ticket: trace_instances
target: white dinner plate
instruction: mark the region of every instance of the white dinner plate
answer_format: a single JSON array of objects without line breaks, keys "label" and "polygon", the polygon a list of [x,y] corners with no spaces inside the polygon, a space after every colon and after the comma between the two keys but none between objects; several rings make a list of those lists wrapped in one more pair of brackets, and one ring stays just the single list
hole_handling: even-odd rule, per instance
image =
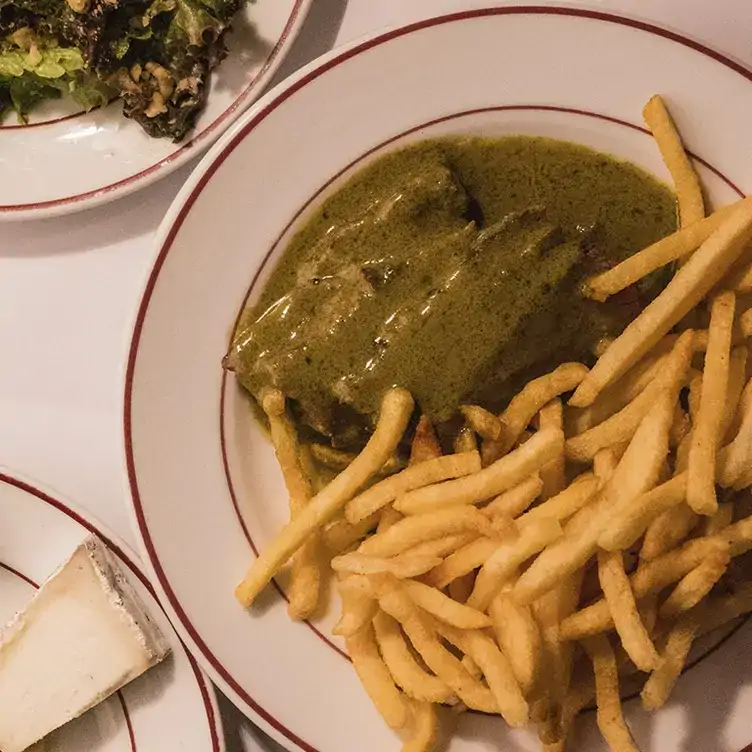
[{"label": "white dinner plate", "polygon": [[313,0],[256,0],[248,3],[238,15],[228,40],[229,55],[212,74],[209,96],[193,130],[179,143],[149,137],[138,124],[123,118],[119,102],[89,113],[79,112],[67,101],[48,102],[32,115],[28,125],[18,125],[12,113],[3,118],[0,129],[0,220],[31,219],[68,213],[99,205],[144,187],[167,175],[207,148],[226,130],[259,95],[278,68],[292,44]]},{"label": "white dinner plate", "polygon": [[181,642],[161,608],[135,554],[122,542],[89,518],[84,512],[46,492],[0,471],[0,627],[29,602],[38,586],[61,564],[90,533],[96,534],[113,552],[131,583],[170,643],[173,651],[166,660],[81,717],[49,735],[39,747],[39,752],[209,752],[224,752],[224,739],[214,689]]},{"label": "white dinner plate", "polygon": [[[752,188],[752,75],[731,61],[677,35],[631,20],[593,12],[547,8],[498,8],[438,18],[390,32],[328,55],[262,99],[205,159],[176,200],[158,235],[159,252],[136,317],[126,374],[124,415],[127,464],[136,525],[165,606],[206,670],[239,707],[290,750],[330,752],[383,752],[400,748],[365,695],[338,642],[329,637],[330,617],[309,625],[289,622],[282,597],[272,588],[259,606],[244,612],[232,592],[254,557],[287,519],[286,497],[273,453],[231,378],[224,379],[221,364],[233,326],[248,294],[254,300],[294,228],[347,176],[379,153],[439,133],[534,134],[572,140],[629,159],[667,181],[655,144],[641,125],[641,107],[657,91],[667,97],[712,199],[721,205]],[[649,716],[634,702],[628,704],[628,720],[643,752],[677,752],[689,748],[711,752],[737,752],[752,741],[752,630],[743,627],[686,674],[669,706]],[[451,752],[537,750],[538,742],[530,732],[510,732],[501,720],[468,713],[461,719]],[[586,724],[576,748],[582,752],[605,749],[592,723]]]}]

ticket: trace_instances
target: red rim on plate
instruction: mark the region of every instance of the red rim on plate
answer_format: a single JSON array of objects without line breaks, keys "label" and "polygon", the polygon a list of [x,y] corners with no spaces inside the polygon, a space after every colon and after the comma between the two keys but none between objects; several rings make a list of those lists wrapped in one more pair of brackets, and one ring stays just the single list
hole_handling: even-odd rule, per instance
[{"label": "red rim on plate", "polygon": [[[123,422],[127,470],[136,520],[146,553],[155,574],[157,585],[203,661],[258,717],[291,742],[307,752],[320,752],[264,709],[239,683],[228,668],[222,664],[199,634],[172,588],[162,565],[147,523],[140,494],[133,450],[132,419],[133,384],[140,340],[150,301],[163,266],[184,221],[203,190],[224,162],[241,142],[262,122],[291,96],[327,72],[361,53],[397,38],[435,26],[488,16],[519,15],[551,15],[583,18],[633,28],[674,42],[710,58],[751,82],[752,72],[736,62],[698,42],[652,24],[599,11],[545,6],[509,6],[465,11],[429,19],[390,31],[361,43],[332,57],[294,82],[261,108],[222,146],[184,201],[163,240],[145,287],[136,318],[129,350],[125,381]],[[591,112],[573,111],[577,114],[603,118],[615,123],[643,131],[641,126]],[[738,188],[704,160],[695,156],[698,161],[713,171],[739,193]],[[564,108],[550,108],[516,104],[517,108],[568,110]],[[752,752],[751,745],[740,752]],[[241,520],[245,535],[253,545]]]},{"label": "red rim on plate", "polygon": [[[31,495],[59,511],[101,539],[116,556],[123,561],[155,600],[159,603],[159,598],[147,577],[128,554],[109,536],[102,533],[94,523],[59,500],[23,481],[0,472],[0,483],[14,487]],[[216,703],[212,701],[212,692],[195,659],[178,635],[197,683],[205,709],[212,742],[212,752],[224,752],[224,738],[220,725]],[[118,693],[129,735],[132,752],[136,752],[136,741],[134,732],[127,707],[123,698],[122,693]],[[7,565],[0,563],[0,567],[37,589],[39,585],[24,574]]]},{"label": "red rim on plate", "polygon": [[[260,71],[233,103],[200,133],[188,140],[174,153],[136,174],[100,188],[63,198],[40,202],[0,206],[0,217],[33,210],[50,209],[78,203],[94,198],[100,198],[121,189],[127,192],[135,189],[135,184],[147,177],[153,176],[184,156],[190,148],[201,148],[207,140],[212,138],[218,129],[233,118],[257,89],[266,82],[267,73],[278,58],[304,11],[312,0],[296,0],[280,38],[268,55]],[[54,120],[22,127],[42,127],[78,117],[85,113],[74,113]]]}]

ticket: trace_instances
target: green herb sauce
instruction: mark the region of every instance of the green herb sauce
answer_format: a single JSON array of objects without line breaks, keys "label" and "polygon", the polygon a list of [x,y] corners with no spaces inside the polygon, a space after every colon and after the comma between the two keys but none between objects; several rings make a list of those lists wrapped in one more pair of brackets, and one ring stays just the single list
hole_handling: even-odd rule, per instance
[{"label": "green herb sauce", "polygon": [[676,229],[676,199],[669,189],[635,166],[571,143],[517,136],[504,138],[448,138],[422,142],[383,156],[361,170],[323,203],[294,236],[267,283],[258,303],[245,312],[225,363],[252,394],[273,385],[292,398],[299,420],[342,445],[357,444],[376,418],[382,393],[395,384],[411,390],[421,410],[439,421],[449,420],[462,402],[474,402],[498,410],[521,382],[566,360],[586,358],[599,338],[616,335],[661,285],[658,278],[603,305],[582,299],[579,290],[584,277],[607,268]]}]

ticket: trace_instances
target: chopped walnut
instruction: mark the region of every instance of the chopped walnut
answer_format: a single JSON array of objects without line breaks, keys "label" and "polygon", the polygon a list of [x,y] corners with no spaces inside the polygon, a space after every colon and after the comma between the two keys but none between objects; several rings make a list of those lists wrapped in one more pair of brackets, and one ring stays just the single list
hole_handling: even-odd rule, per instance
[{"label": "chopped walnut", "polygon": [[194,95],[198,94],[198,79],[192,76],[191,77],[187,77],[180,80],[177,85],[176,90],[177,93],[182,93],[183,91],[187,91]]},{"label": "chopped walnut", "polygon": [[31,51],[32,46],[36,46],[38,40],[35,32],[30,27],[23,27],[18,29],[10,36],[11,42],[24,51]]},{"label": "chopped walnut", "polygon": [[166,101],[173,93],[175,88],[172,76],[164,67],[154,62],[148,62],[145,67],[148,72],[155,77],[158,83],[159,91]]},{"label": "chopped walnut", "polygon": [[140,92],[140,88],[132,79],[129,71],[124,67],[119,69],[108,79],[108,83],[115,88],[128,93],[136,93]]},{"label": "chopped walnut", "polygon": [[85,12],[89,9],[90,0],[67,0],[69,7],[76,13],[80,14]]},{"label": "chopped walnut", "polygon": [[165,99],[161,93],[156,90],[152,96],[152,98],[149,107],[144,112],[145,116],[149,118],[153,118],[163,113],[167,112],[167,108],[165,104]]},{"label": "chopped walnut", "polygon": [[37,43],[33,43],[28,51],[28,63],[33,67],[37,65],[42,62],[43,57],[36,44]]}]

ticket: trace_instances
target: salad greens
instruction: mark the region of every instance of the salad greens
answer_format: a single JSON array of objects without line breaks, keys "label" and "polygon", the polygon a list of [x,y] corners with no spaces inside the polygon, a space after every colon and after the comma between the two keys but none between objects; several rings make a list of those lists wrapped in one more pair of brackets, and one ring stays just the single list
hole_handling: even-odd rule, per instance
[{"label": "salad greens", "polygon": [[0,0],[0,119],[8,110],[14,110],[21,121],[26,121],[29,111],[42,100],[71,96],[87,110],[117,98],[122,99],[124,116],[135,119],[149,135],[181,140],[192,127],[206,100],[209,73],[226,56],[226,37],[232,19],[244,0]]}]

